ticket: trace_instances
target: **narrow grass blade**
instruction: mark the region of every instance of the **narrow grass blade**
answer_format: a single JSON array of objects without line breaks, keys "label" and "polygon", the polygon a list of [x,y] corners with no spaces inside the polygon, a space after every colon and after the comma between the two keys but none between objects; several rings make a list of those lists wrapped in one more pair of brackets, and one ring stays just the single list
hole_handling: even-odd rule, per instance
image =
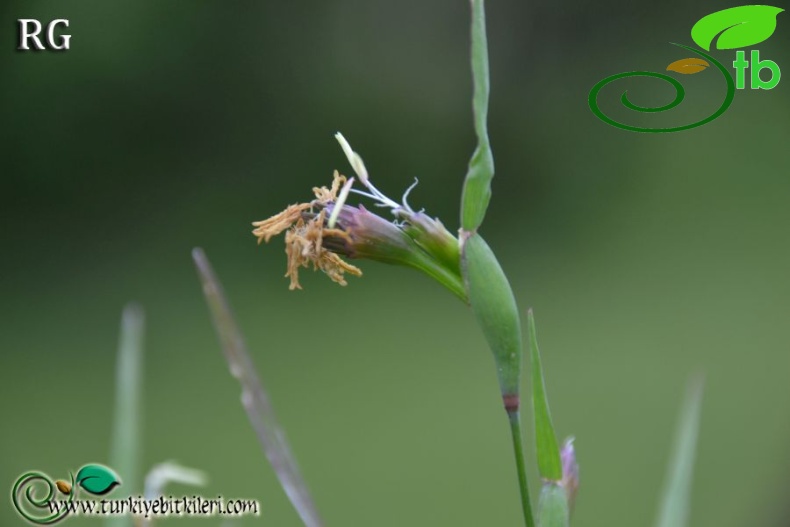
[{"label": "narrow grass blade", "polygon": [[[124,484],[116,490],[116,498],[122,499],[142,490],[139,472],[141,441],[141,420],[140,415],[142,384],[143,344],[145,325],[145,317],[142,308],[136,304],[129,304],[123,309],[116,369],[116,390],[111,447],[109,462],[110,466],[121,475]],[[131,516],[107,517],[104,523],[108,527],[133,527],[133,520]]]},{"label": "narrow grass blade", "polygon": [[673,451],[668,468],[668,472],[658,517],[655,527],[685,527],[688,523],[690,504],[692,480],[701,409],[703,390],[703,382],[701,378],[697,378],[690,383],[683,406],[681,418],[677,428]]},{"label": "narrow grass blade", "polygon": [[299,470],[283,431],[278,423],[268,395],[257,374],[240,330],[231,311],[222,287],[202,249],[196,247],[192,254],[222,347],[232,375],[237,378],[242,388],[241,401],[265,454],[272,466],[284,490],[306,527],[319,527],[323,525],[313,501]]},{"label": "narrow grass blade", "polygon": [[541,361],[537,340],[534,317],[531,308],[528,313],[528,329],[530,342],[531,358],[533,402],[533,409],[535,424],[536,446],[539,473],[544,480],[555,482],[560,482],[563,477],[562,465],[558,442],[555,433],[549,409]]},{"label": "narrow grass blade", "polygon": [[494,163],[487,130],[488,105],[490,86],[484,0],[470,0],[472,12],[471,17],[471,61],[473,77],[473,103],[474,125],[478,143],[470,161],[463,189],[461,213],[461,228],[470,233],[477,230],[484,218],[491,196],[491,183],[494,173]]}]

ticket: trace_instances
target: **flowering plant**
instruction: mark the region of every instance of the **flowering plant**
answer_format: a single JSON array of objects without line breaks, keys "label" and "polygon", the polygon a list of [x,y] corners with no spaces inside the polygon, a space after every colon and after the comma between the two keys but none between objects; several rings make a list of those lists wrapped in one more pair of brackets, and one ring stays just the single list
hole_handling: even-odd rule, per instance
[{"label": "flowering plant", "polygon": [[[430,276],[471,307],[493,354],[502,400],[510,426],[525,526],[568,527],[579,484],[579,470],[573,441],[568,439],[560,449],[550,414],[532,310],[527,313],[532,410],[536,459],[542,487],[536,515],[532,510],[521,431],[521,374],[524,349],[520,316],[509,282],[494,254],[479,233],[490,201],[494,166],[487,130],[489,87],[487,39],[485,28],[484,0],[471,0],[472,71],[474,84],[473,109],[477,145],[469,164],[462,191],[460,226],[457,237],[447,230],[441,221],[409,206],[408,197],[416,182],[407,188],[399,202],[391,199],[374,187],[363,161],[339,132],[336,136],[356,176],[348,178],[335,171],[330,187],[314,187],[312,200],[294,204],[267,219],[252,223],[259,244],[285,232],[287,271],[291,289],[302,289],[298,274],[303,267],[321,271],[341,286],[347,285],[346,275],[360,277],[363,270],[348,261],[366,259],[414,268]],[[231,371],[242,382],[244,407],[281,482],[305,524],[310,527],[323,525],[277,424],[267,396],[256,374],[218,281],[202,251],[196,249],[194,256]],[[692,475],[687,461],[693,455],[701,391],[695,388],[688,400],[671,474],[660,515],[659,527],[680,527],[685,524],[688,508],[688,484]],[[378,209],[387,209],[387,218],[361,205],[348,202],[352,195],[369,199]]]}]

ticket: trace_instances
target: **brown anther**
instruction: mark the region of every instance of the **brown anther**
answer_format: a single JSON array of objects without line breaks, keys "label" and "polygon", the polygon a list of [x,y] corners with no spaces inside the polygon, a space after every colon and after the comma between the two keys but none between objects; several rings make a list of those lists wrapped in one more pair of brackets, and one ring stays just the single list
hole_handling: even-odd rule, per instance
[{"label": "brown anther", "polygon": [[252,232],[258,239],[259,244],[263,241],[268,242],[271,237],[278,235],[290,227],[300,218],[303,211],[308,210],[312,205],[308,203],[291,205],[283,211],[265,220],[254,222],[251,224],[256,227]]},{"label": "brown anther", "polygon": [[[299,281],[299,269],[308,266],[312,263],[314,269],[320,269],[334,281],[343,286],[348,285],[343,275],[347,273],[356,276],[361,276],[362,272],[359,268],[347,263],[337,255],[324,247],[324,237],[329,236],[351,242],[350,235],[341,229],[326,227],[327,207],[336,201],[338,193],[347,179],[335,170],[331,187],[317,187],[313,189],[316,199],[311,202],[291,205],[285,210],[266,220],[254,222],[253,234],[258,237],[258,243],[267,242],[274,236],[286,231],[285,237],[287,260],[287,271],[285,276],[290,278],[290,290],[301,289]],[[313,212],[313,208],[320,208],[318,215]]]}]

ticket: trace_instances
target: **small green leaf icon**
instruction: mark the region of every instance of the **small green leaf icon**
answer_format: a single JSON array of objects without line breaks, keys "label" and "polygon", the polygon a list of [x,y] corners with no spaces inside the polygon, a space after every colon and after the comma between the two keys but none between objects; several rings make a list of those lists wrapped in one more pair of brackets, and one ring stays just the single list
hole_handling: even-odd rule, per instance
[{"label": "small green leaf icon", "polygon": [[82,467],[78,472],[76,478],[76,483],[84,489],[94,495],[102,495],[107,493],[113,488],[121,483],[120,477],[114,471],[107,467],[96,464],[90,464]]},{"label": "small green leaf icon", "polygon": [[768,39],[776,29],[776,16],[785,9],[770,6],[762,5],[748,5],[718,11],[704,17],[695,24],[691,31],[691,36],[695,43],[705,50],[709,51],[715,37],[720,34],[716,44],[716,49],[732,49],[752,46]]}]

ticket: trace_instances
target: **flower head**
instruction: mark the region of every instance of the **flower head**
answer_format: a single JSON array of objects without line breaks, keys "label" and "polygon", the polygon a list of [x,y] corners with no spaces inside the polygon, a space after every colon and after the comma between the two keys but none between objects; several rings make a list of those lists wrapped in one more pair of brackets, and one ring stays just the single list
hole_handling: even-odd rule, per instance
[{"label": "flower head", "polygon": [[[333,236],[341,239],[349,236],[341,230],[326,227],[326,207],[336,199],[339,188],[345,181],[345,177],[335,171],[331,188],[322,187],[313,189],[316,199],[311,202],[292,205],[269,219],[253,223],[253,234],[258,237],[258,244],[262,241],[268,242],[270,238],[288,230],[285,237],[286,249],[288,260],[286,277],[290,278],[290,290],[301,289],[299,281],[299,268],[308,267],[312,264],[314,269],[320,269],[335,282],[343,286],[348,285],[343,274],[348,273],[355,276],[361,276],[362,270],[344,261],[336,254],[326,249],[323,245],[324,235]],[[321,209],[318,214],[311,213],[316,207]]]},{"label": "flower head", "polygon": [[[346,286],[345,273],[360,277],[363,271],[342,259],[341,255],[351,259],[366,258],[386,263],[404,265],[419,269],[440,282],[466,302],[466,293],[460,274],[460,253],[457,239],[447,231],[439,220],[430,218],[422,212],[414,212],[406,201],[409,192],[416,184],[408,188],[400,203],[390,199],[373,186],[360,156],[354,151],[339,133],[338,139],[365,190],[353,189],[354,178],[349,179],[335,171],[331,187],[313,187],[315,198],[309,202],[293,204],[281,212],[265,220],[254,222],[253,233],[260,243],[285,232],[286,253],[288,258],[286,277],[291,278],[290,289],[300,289],[299,270],[312,264],[314,270],[320,269],[338,284]],[[371,199],[377,206],[390,209],[394,219],[390,221],[370,211],[360,204],[355,206],[347,203],[350,192]]]}]

